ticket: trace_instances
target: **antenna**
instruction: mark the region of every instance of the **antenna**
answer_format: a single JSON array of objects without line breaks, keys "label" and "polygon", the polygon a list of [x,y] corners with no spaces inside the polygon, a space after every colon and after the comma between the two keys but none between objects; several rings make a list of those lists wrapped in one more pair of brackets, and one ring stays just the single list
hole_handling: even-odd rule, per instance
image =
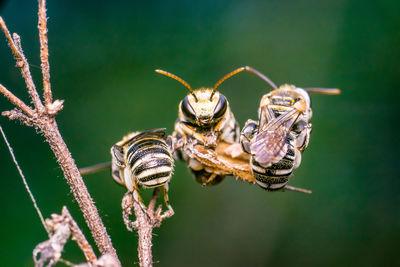
[{"label": "antenna", "polygon": [[188,89],[195,99],[197,103],[198,100],[192,89],[188,83],[179,77],[173,74],[163,70],[157,69],[154,71],[156,72],[163,75],[167,76],[176,80],[182,84]]},{"label": "antenna", "polygon": [[270,85],[273,89],[277,89],[278,87],[267,77],[258,71],[248,66],[245,67],[246,71],[247,71],[251,73],[260,78]]},{"label": "antenna", "polygon": [[330,95],[337,95],[341,93],[341,90],[336,88],[305,88],[303,89],[310,93],[316,93]]},{"label": "antenna", "polygon": [[213,96],[217,90],[218,87],[226,80],[236,74],[246,69],[244,68],[246,67],[243,67],[239,68],[229,73],[222,78],[214,85],[212,94],[211,94],[210,99],[211,101]]}]

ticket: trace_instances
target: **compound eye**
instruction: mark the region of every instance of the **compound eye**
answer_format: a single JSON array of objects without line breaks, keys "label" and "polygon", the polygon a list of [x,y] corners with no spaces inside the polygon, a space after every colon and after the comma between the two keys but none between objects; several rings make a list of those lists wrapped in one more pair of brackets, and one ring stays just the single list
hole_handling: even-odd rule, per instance
[{"label": "compound eye", "polygon": [[307,123],[304,121],[299,121],[299,122],[293,125],[292,130],[293,131],[298,134],[299,134],[307,127]]},{"label": "compound eye", "polygon": [[256,133],[258,125],[256,123],[252,122],[246,122],[246,124],[244,128],[242,130],[242,134],[249,138],[253,138],[255,133]]},{"label": "compound eye", "polygon": [[222,117],[225,113],[227,109],[227,101],[225,97],[221,94],[220,95],[219,100],[217,105],[214,111],[213,119],[214,118],[218,118]]},{"label": "compound eye", "polygon": [[195,112],[190,104],[187,95],[183,100],[181,105],[182,111],[186,118],[187,118],[193,121],[197,119],[196,118]]}]

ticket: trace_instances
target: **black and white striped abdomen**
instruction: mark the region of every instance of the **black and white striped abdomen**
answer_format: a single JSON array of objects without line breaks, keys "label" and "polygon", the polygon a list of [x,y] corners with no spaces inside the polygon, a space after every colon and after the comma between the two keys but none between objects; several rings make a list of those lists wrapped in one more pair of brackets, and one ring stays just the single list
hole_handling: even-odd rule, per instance
[{"label": "black and white striped abdomen", "polygon": [[112,175],[115,181],[126,186],[129,191],[132,191],[139,186],[148,187],[157,187],[165,184],[170,181],[173,171],[173,159],[168,145],[166,142],[164,129],[156,129],[148,131],[132,133],[124,137],[121,141],[117,143],[111,148],[112,162]]},{"label": "black and white striped abdomen", "polygon": [[293,139],[288,140],[289,144],[287,153],[279,162],[275,163],[270,166],[266,168],[262,167],[254,158],[252,155],[250,163],[252,170],[256,183],[264,189],[271,191],[278,190],[284,187],[288,182],[293,171],[297,167],[295,166],[296,160],[296,155],[298,155],[295,150],[293,143]]},{"label": "black and white striped abdomen", "polygon": [[147,137],[139,140],[133,140],[128,144],[126,158],[127,156],[127,164],[130,168],[132,177],[136,180],[137,184],[146,187],[156,187],[168,182],[171,178],[173,171],[173,165],[172,156],[164,139]]}]

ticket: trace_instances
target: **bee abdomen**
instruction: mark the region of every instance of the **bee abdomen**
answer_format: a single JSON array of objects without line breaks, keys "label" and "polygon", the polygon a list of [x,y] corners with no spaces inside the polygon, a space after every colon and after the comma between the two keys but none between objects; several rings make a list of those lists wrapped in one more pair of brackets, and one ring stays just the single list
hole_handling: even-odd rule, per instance
[{"label": "bee abdomen", "polygon": [[131,168],[132,177],[136,179],[137,184],[146,187],[157,187],[170,181],[173,171],[173,163],[172,156],[164,139],[155,138],[146,138],[132,141],[129,145],[127,151],[127,157],[129,165]]},{"label": "bee abdomen", "polygon": [[294,165],[294,156],[295,154],[293,148],[289,148],[287,154],[278,162],[272,165],[267,168],[262,167],[252,156],[251,161],[251,166],[253,174],[257,184],[264,189],[271,191],[278,190],[284,187],[287,183],[293,171]]}]

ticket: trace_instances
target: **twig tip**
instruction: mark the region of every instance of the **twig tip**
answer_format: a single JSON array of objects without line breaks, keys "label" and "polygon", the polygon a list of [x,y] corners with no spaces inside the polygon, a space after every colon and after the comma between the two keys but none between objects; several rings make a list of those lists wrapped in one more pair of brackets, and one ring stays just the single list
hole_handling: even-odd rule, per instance
[{"label": "twig tip", "polygon": [[2,116],[9,117],[11,113],[10,111],[3,111],[1,114]]},{"label": "twig tip", "polygon": [[13,39],[15,40],[16,39],[20,40],[20,36],[16,33],[13,33]]}]

